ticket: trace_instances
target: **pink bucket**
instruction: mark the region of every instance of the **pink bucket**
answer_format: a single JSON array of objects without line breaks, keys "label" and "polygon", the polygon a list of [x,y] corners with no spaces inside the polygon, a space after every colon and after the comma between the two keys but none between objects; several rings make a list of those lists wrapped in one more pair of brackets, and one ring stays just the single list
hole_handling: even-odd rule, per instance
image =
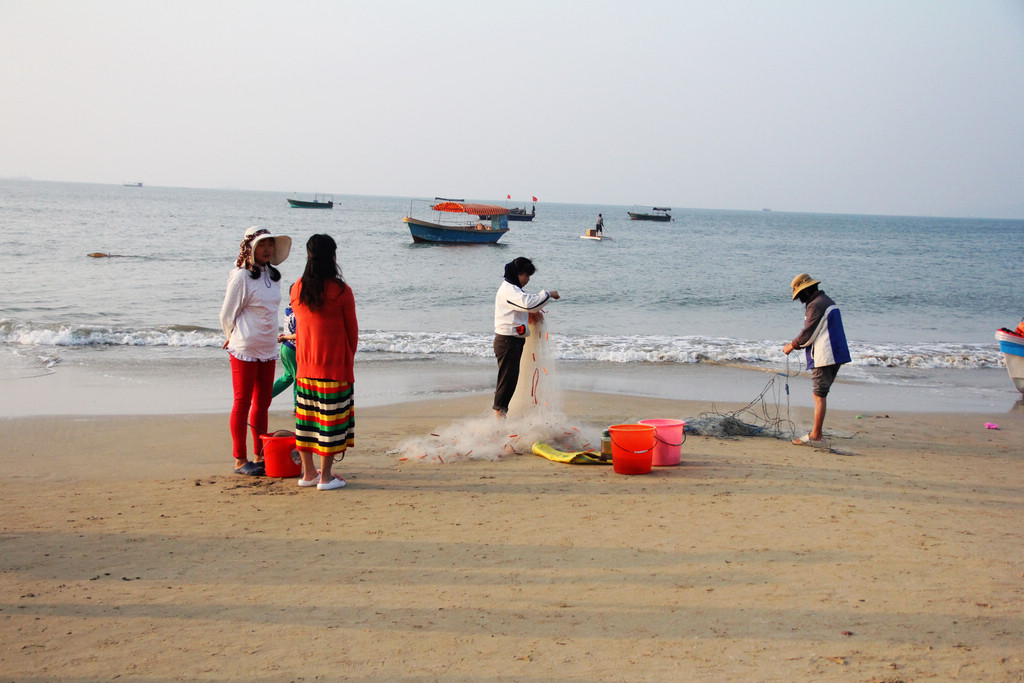
[{"label": "pink bucket", "polygon": [[685,439],[684,429],[687,422],[674,419],[647,419],[639,420],[639,424],[654,426],[656,443],[651,461],[653,466],[676,466],[680,464],[681,458],[681,446]]}]

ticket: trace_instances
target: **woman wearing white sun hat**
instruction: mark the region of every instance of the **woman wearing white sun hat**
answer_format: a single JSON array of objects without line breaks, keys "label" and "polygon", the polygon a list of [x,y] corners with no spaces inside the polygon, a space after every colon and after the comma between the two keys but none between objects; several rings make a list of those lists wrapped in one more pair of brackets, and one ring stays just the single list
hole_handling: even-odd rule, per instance
[{"label": "woman wearing white sun hat", "polygon": [[[254,225],[246,230],[233,271],[228,278],[227,289],[220,314],[222,329],[227,339],[222,347],[229,351],[232,371],[233,397],[230,423],[236,474],[262,475],[264,471],[259,437],[267,431],[269,410],[278,354],[278,312],[281,296],[280,284],[281,274],[275,267],[287,259],[291,246],[291,238],[283,235],[272,235],[269,230]],[[254,461],[248,459],[246,425],[252,429]]]}]

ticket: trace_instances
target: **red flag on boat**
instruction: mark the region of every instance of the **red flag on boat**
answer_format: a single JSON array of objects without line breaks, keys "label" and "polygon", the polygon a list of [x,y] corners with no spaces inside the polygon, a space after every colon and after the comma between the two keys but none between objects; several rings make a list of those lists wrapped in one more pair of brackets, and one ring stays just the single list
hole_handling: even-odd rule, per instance
[{"label": "red flag on boat", "polygon": [[508,198],[510,201],[511,197],[509,193],[507,196],[507,200]]},{"label": "red flag on boat", "polygon": [[533,203],[534,202],[538,201],[536,196],[533,196],[532,199]]}]

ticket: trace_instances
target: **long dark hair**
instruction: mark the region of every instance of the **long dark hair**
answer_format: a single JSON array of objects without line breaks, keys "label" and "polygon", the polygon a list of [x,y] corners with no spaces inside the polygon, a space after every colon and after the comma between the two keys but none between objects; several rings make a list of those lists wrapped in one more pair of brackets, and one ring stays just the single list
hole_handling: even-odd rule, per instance
[{"label": "long dark hair", "polygon": [[304,272],[301,278],[300,302],[307,306],[311,311],[315,311],[321,307],[324,302],[326,283],[332,280],[338,282],[344,291],[346,285],[336,261],[337,246],[335,240],[327,234],[314,234],[306,242],[307,260]]}]

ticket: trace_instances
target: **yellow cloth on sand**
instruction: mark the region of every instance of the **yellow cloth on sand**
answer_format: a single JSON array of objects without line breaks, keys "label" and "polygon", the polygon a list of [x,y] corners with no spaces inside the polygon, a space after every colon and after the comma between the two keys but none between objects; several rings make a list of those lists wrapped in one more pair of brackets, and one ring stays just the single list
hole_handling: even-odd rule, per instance
[{"label": "yellow cloth on sand", "polygon": [[556,462],[581,465],[611,465],[611,459],[604,459],[600,453],[595,451],[583,451],[571,452],[561,451],[543,442],[537,442],[533,444],[532,450],[534,454]]}]

